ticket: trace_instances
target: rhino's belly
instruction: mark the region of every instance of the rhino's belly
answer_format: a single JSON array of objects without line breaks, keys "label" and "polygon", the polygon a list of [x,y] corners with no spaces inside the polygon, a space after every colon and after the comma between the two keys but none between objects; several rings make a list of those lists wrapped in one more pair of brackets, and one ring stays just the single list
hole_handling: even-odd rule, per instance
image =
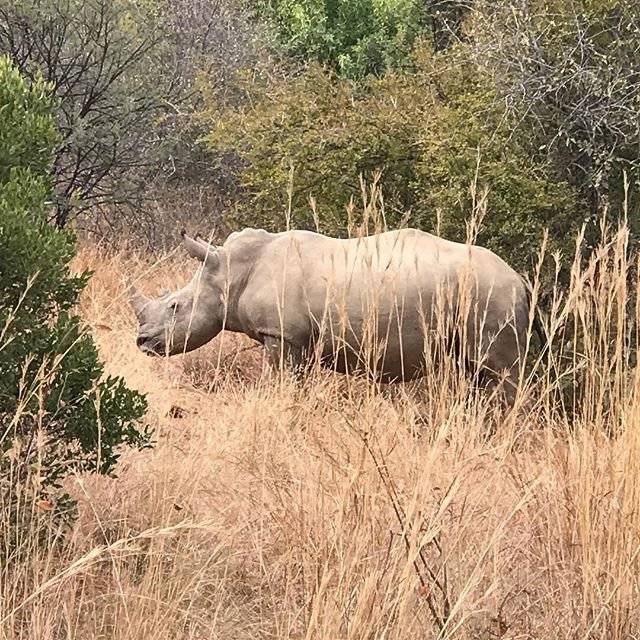
[{"label": "rhino's belly", "polygon": [[324,336],[320,345],[321,360],[323,365],[341,373],[364,373],[373,378],[384,381],[407,380],[422,376],[425,370],[425,332],[420,328],[400,332],[396,330],[387,328],[381,331],[372,332],[365,329],[361,331],[356,330],[337,332]]}]

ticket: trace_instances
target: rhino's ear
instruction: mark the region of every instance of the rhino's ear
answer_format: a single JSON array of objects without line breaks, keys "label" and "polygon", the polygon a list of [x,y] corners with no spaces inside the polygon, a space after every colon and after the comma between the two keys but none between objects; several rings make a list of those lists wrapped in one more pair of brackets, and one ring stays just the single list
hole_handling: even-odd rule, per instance
[{"label": "rhino's ear", "polygon": [[184,230],[181,232],[182,242],[189,255],[205,263],[208,268],[216,268],[219,263],[219,258],[216,247],[210,245],[201,239],[195,239],[188,236]]}]

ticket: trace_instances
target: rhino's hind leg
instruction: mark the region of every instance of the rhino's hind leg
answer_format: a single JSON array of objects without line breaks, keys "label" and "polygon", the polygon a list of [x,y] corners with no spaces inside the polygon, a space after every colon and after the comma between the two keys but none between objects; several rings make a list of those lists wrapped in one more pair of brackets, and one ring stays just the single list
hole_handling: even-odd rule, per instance
[{"label": "rhino's hind leg", "polygon": [[497,398],[509,409],[514,406],[518,389],[519,381],[519,368],[517,365],[510,368],[504,368],[501,370],[491,370],[485,369],[481,372],[484,380],[484,387],[489,396]]},{"label": "rhino's hind leg", "polygon": [[511,323],[500,328],[494,336],[487,328],[485,335],[485,342],[487,348],[480,361],[482,371],[481,376],[484,380],[487,393],[492,397],[500,401],[504,408],[511,409],[515,405],[521,380],[521,360],[524,355],[524,346],[526,342],[526,337],[524,329],[526,323],[524,320],[518,324],[519,330]]},{"label": "rhino's hind leg", "polygon": [[269,363],[272,368],[277,371],[282,372],[286,369],[290,369],[296,373],[301,372],[304,364],[304,349],[290,343],[282,338],[271,336],[263,336],[263,342]]}]

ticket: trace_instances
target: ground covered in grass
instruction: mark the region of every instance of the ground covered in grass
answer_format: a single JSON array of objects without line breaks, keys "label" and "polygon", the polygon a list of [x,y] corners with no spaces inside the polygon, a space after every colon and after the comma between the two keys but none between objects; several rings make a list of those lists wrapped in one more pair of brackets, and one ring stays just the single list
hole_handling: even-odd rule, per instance
[{"label": "ground covered in grass", "polygon": [[[555,408],[548,375],[524,385],[518,405],[490,435],[495,410],[484,397],[444,382],[441,373],[407,388],[381,389],[363,380],[318,371],[300,385],[265,371],[261,350],[238,336],[226,333],[198,352],[170,359],[145,357],[135,346],[136,322],[125,301],[125,281],[138,280],[149,295],[184,284],[194,265],[174,254],[152,264],[135,256],[84,249],[75,264],[96,272],[85,292],[80,311],[96,338],[109,373],[125,376],[128,384],[149,395],[148,422],[156,428],[155,449],[123,455],[116,478],[86,476],[69,479],[68,489],[79,501],[80,516],[63,545],[22,541],[31,549],[22,562],[2,567],[0,590],[0,639],[239,640],[263,638],[335,640],[452,638],[487,640],[491,638],[632,638],[640,630],[639,555],[640,551],[640,380],[615,350],[600,353],[597,340],[575,370],[594,379],[582,398],[594,408],[571,423]],[[602,330],[617,318],[616,296],[625,295],[611,273],[607,283],[584,280],[589,294],[577,290],[562,303],[600,309]]]}]

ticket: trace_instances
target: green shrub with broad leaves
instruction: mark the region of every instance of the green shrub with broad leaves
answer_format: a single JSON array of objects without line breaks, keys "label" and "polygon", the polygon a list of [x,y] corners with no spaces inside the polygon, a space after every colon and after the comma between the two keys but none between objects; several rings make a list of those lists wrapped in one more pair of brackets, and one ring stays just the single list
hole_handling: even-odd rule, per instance
[{"label": "green shrub with broad leaves", "polygon": [[143,396],[127,388],[121,378],[104,377],[96,347],[73,310],[90,274],[73,275],[69,267],[75,251],[73,234],[53,228],[46,221],[47,199],[51,196],[49,175],[57,134],[52,113],[55,107],[48,84],[41,81],[26,82],[7,57],[0,57],[0,525],[0,540],[13,540],[6,528],[31,522],[33,501],[46,499],[61,510],[69,506],[60,487],[65,476],[78,471],[112,472],[122,445],[148,447],[151,433],[140,422],[147,406]]}]

